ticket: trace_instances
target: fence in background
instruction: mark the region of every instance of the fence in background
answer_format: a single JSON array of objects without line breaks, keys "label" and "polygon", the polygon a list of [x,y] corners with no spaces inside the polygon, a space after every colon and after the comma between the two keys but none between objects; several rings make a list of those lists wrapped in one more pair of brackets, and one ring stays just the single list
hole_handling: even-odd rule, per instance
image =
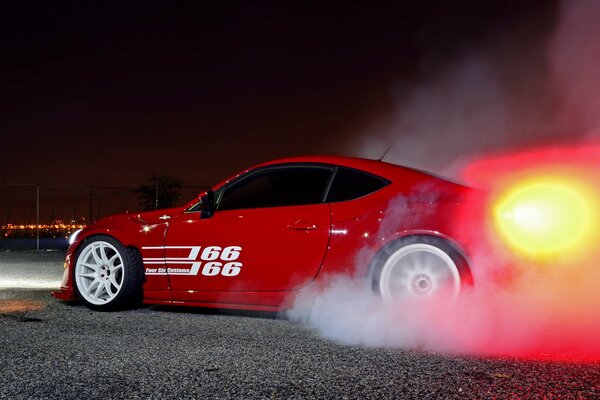
[{"label": "fence in background", "polygon": [[[44,186],[24,184],[1,184],[0,189],[0,250],[13,249],[59,249],[68,247],[66,238],[74,231],[107,215],[140,211],[138,193],[132,188],[101,186],[86,187],[82,186]],[[184,186],[181,191],[182,197],[177,205],[183,205],[196,196],[205,186]]]}]

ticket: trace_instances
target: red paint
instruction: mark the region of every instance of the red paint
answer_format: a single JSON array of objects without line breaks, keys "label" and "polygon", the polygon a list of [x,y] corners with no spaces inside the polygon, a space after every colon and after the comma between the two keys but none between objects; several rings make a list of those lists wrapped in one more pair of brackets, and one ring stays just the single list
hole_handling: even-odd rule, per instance
[{"label": "red paint", "polygon": [[[372,194],[349,201],[299,206],[217,211],[212,218],[200,219],[199,213],[184,212],[198,201],[196,200],[181,208],[130,215],[126,214],[103,219],[85,228],[68,251],[68,263],[67,280],[55,297],[73,299],[72,272],[75,251],[87,237],[100,234],[113,236],[125,245],[140,250],[144,259],[157,257],[157,250],[143,250],[149,246],[220,246],[239,246],[243,248],[238,261],[243,263],[242,271],[236,277],[216,276],[152,275],[147,274],[144,289],[145,303],[176,304],[259,310],[278,310],[287,306],[294,293],[310,284],[322,285],[334,274],[355,272],[361,276],[367,276],[367,267],[379,249],[388,243],[401,237],[416,234],[427,234],[452,239],[454,214],[468,189],[422,172],[378,161],[338,157],[298,157],[269,162],[251,168],[214,186],[215,191],[239,175],[270,165],[293,163],[310,163],[345,166],[369,172],[389,180],[390,184]],[[175,257],[184,260],[190,253],[190,248],[180,249],[168,249],[166,254],[159,251],[158,257]],[[170,220],[160,220],[161,215],[170,215]],[[164,266],[144,264],[146,268]]]},{"label": "red paint", "polygon": [[[404,236],[419,234],[433,235],[449,240],[468,257],[476,290],[462,297],[457,308],[447,304],[418,315],[420,327],[424,314],[431,332],[443,332],[443,343],[456,351],[462,349],[479,354],[499,354],[531,359],[595,361],[600,354],[600,299],[596,293],[600,272],[596,264],[576,262],[571,266],[534,265],[509,251],[499,241],[490,223],[490,204],[498,192],[521,178],[537,174],[568,170],[577,172],[590,179],[595,179],[600,166],[600,146],[588,146],[542,149],[481,159],[470,164],[464,171],[467,183],[485,190],[472,190],[422,172],[381,162],[341,157],[306,157],[285,159],[259,165],[242,172],[236,176],[270,165],[301,162],[345,166],[369,172],[389,180],[391,184],[365,197],[343,202],[298,206],[216,212],[212,218],[200,219],[199,213],[185,213],[186,209],[197,202],[195,198],[186,207],[103,219],[85,229],[68,251],[66,277],[60,292],[54,295],[61,299],[73,299],[72,270],[76,250],[86,238],[99,234],[111,235],[127,246],[139,249],[145,259],[156,257],[157,250],[140,250],[149,246],[189,246],[184,249],[159,250],[159,256],[186,259],[192,246],[239,246],[243,248],[238,258],[244,269],[235,277],[211,276],[147,275],[144,289],[145,303],[272,311],[287,308],[300,289],[310,286],[324,287],[334,275],[349,274],[364,280],[368,275],[368,266],[380,249],[390,242]],[[213,187],[216,191],[235,176]],[[170,215],[170,220],[159,219],[163,215]]]}]

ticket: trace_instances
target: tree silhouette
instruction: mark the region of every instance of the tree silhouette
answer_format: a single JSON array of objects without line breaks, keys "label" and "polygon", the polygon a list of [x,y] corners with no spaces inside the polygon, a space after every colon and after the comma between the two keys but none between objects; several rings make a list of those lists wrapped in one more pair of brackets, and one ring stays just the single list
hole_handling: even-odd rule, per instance
[{"label": "tree silhouette", "polygon": [[135,191],[138,195],[138,202],[144,211],[167,208],[173,207],[182,197],[181,190],[183,182],[177,178],[168,176],[155,176],[148,179],[148,183],[140,185]]}]

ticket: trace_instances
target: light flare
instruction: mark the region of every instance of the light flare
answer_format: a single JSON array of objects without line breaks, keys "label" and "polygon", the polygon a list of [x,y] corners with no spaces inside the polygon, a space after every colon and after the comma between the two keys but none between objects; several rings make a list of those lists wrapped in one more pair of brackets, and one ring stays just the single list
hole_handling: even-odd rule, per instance
[{"label": "light flare", "polygon": [[492,204],[493,224],[502,239],[512,249],[525,256],[541,259],[554,258],[574,253],[582,254],[589,248],[593,248],[593,243],[596,238],[594,228],[597,224],[598,194],[591,185],[572,176],[533,176],[504,189]]}]

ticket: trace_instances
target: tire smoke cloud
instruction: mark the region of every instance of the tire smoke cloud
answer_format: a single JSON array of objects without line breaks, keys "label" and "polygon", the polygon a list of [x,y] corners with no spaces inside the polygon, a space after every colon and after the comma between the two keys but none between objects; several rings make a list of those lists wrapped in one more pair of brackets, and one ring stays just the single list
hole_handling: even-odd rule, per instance
[{"label": "tire smoke cloud", "polygon": [[[394,90],[396,102],[392,113],[375,121],[355,145],[360,156],[376,158],[391,144],[395,144],[385,161],[421,168],[468,180],[465,171],[473,172],[474,161],[492,154],[510,154],[524,149],[551,148],[555,157],[562,157],[562,148],[581,143],[597,143],[600,137],[600,81],[596,78],[600,65],[600,28],[600,2],[582,1],[563,2],[553,35],[540,42],[512,43],[515,37],[501,38],[433,72],[418,86],[397,86]],[[287,317],[305,324],[323,337],[343,344],[411,349],[459,354],[502,355],[541,359],[600,359],[600,294],[597,289],[600,279],[599,252],[539,265],[522,262],[507,266],[509,256],[473,234],[470,252],[476,286],[474,290],[463,292],[457,302],[384,303],[364,277],[333,276],[327,288],[309,288],[298,295]],[[364,261],[357,256],[357,271],[365,271]],[[458,225],[469,226],[473,220],[457,220]],[[525,151],[518,160],[528,159]]]},{"label": "tire smoke cloud", "polygon": [[[489,193],[476,191],[468,204],[453,217],[461,229],[460,242],[468,248],[469,263],[475,284],[472,288],[463,285],[461,296],[454,302],[443,299],[426,301],[411,299],[388,303],[373,289],[365,266],[370,264],[357,253],[356,276],[332,276],[327,287],[309,287],[298,295],[288,317],[313,329],[325,338],[351,345],[404,348],[457,354],[498,355],[538,359],[596,361],[600,359],[600,294],[597,288],[600,281],[600,269],[597,264],[600,252],[596,247],[597,236],[583,248],[546,259],[534,259],[517,254],[501,241],[489,215],[494,199]],[[527,152],[482,162],[475,171],[471,171],[470,179],[484,179],[493,187],[506,181],[507,171],[499,171],[498,165],[508,162],[522,165],[517,173],[551,165],[555,171],[567,171],[575,178],[581,178],[596,188],[600,187],[600,173],[588,171],[600,171],[600,146],[567,148],[562,153],[555,150]],[[407,199],[400,197],[393,200],[385,213],[377,237],[389,236],[402,218]],[[593,223],[598,224],[600,190],[596,189],[595,198],[589,199],[595,206]]]},{"label": "tire smoke cloud", "polygon": [[[600,300],[594,287],[600,276],[597,270],[585,271],[586,279],[580,280],[573,278],[573,272],[555,271],[550,274],[532,270],[510,286],[499,287],[492,284],[479,285],[476,291],[465,294],[454,304],[443,302],[420,304],[401,303],[385,304],[363,282],[339,277],[323,292],[306,292],[297,298],[295,305],[289,312],[290,319],[304,323],[324,337],[344,344],[383,347],[393,347],[458,354],[501,355],[535,358],[599,359],[600,345],[597,340],[600,335]],[[578,281],[572,287],[564,283]],[[577,276],[584,271],[576,271]]]},{"label": "tire smoke cloud", "polygon": [[599,138],[600,112],[600,81],[596,78],[600,65],[600,25],[596,24],[600,16],[600,2],[576,0],[563,2],[552,35],[532,38],[528,29],[520,29],[496,35],[485,43],[442,65],[424,65],[420,83],[396,82],[390,91],[394,100],[391,112],[374,120],[355,141],[352,149],[355,154],[369,158],[379,158],[390,144],[394,145],[384,160],[398,164],[407,165],[457,177],[465,164],[480,155],[545,145],[569,143],[582,139]]}]

